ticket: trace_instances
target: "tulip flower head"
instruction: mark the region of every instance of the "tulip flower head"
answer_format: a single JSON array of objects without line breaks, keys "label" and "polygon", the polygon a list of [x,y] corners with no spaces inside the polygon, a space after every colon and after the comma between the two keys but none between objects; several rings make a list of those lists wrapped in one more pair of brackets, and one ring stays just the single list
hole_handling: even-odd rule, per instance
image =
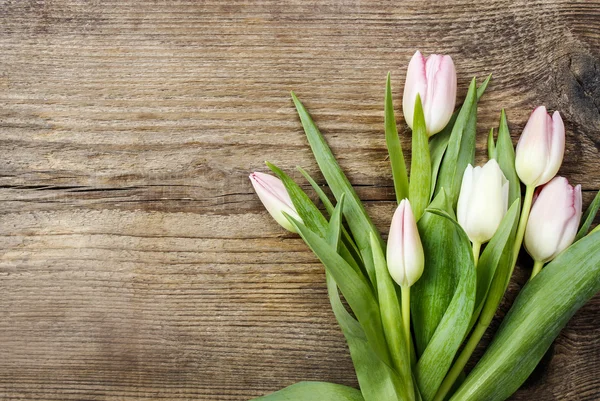
[{"label": "tulip flower head", "polygon": [[283,213],[284,212],[299,221],[302,221],[296,210],[290,197],[282,181],[274,176],[267,174],[258,172],[254,172],[249,177],[254,188],[261,201],[271,216],[284,228],[291,232],[296,232],[295,228],[288,220]]},{"label": "tulip flower head", "polygon": [[440,132],[448,123],[454,110],[456,100],[457,82],[456,70],[451,56],[434,54],[425,58],[418,50],[413,56],[408,67],[403,98],[403,107],[404,117],[408,125],[412,128],[413,124],[414,109],[417,93],[421,97],[427,132],[430,136]]},{"label": "tulip flower head", "polygon": [[542,262],[547,262],[553,259],[561,252],[572,244],[577,233],[582,213],[582,194],[580,185],[574,187],[569,184],[565,177],[555,177],[540,190],[533,204],[527,225],[524,240],[525,248],[535,261]]},{"label": "tulip flower head", "polygon": [[391,276],[397,284],[403,287],[410,287],[421,277],[424,267],[424,252],[413,213],[408,199],[403,199],[396,210],[393,217],[390,229],[387,246],[387,265]]},{"label": "tulip flower head", "polygon": [[533,111],[525,127],[517,145],[515,167],[520,180],[527,185],[538,186],[547,183],[555,176],[559,169],[563,159],[565,144],[565,127],[559,112],[555,111],[550,118],[544,106],[540,106]]},{"label": "tulip flower head", "polygon": [[490,240],[496,231],[507,211],[509,190],[509,183],[495,159],[490,159],[483,167],[468,165],[464,172],[457,207],[457,218],[460,225],[465,231],[472,242],[482,244]]}]

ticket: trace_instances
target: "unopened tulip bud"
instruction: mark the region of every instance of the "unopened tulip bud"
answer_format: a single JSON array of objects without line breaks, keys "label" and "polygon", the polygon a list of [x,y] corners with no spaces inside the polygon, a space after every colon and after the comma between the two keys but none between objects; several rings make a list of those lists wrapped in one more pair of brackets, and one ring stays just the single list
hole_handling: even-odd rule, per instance
[{"label": "unopened tulip bud", "polygon": [[534,260],[538,262],[547,262],[553,259],[561,252],[571,245],[577,233],[582,213],[582,194],[580,185],[574,187],[569,184],[565,177],[556,177],[547,184],[541,188],[537,197],[534,201],[528,221],[524,239],[525,247]]},{"label": "unopened tulip bud", "polygon": [[469,164],[464,172],[457,208],[457,217],[458,221],[472,242],[482,244],[490,240],[496,231],[507,211],[509,190],[509,183],[495,159],[491,159],[482,167],[474,167]]},{"label": "unopened tulip bud", "polygon": [[424,267],[424,252],[413,213],[408,199],[403,199],[394,214],[391,225],[387,245],[387,265],[391,276],[397,284],[403,287],[410,287],[421,277]]},{"label": "unopened tulip bud", "polygon": [[418,51],[413,56],[408,67],[403,98],[403,107],[404,117],[408,125],[412,128],[415,102],[418,93],[421,97],[427,132],[430,136],[440,132],[448,123],[454,110],[456,100],[457,82],[456,70],[451,56],[433,54],[426,58]]},{"label": "unopened tulip bud", "polygon": [[249,177],[254,188],[261,201],[271,216],[284,228],[295,233],[296,231],[294,227],[285,216],[283,213],[284,212],[299,221],[302,221],[298,214],[288,193],[282,181],[275,177],[268,174],[258,172],[254,172]]},{"label": "unopened tulip bud", "polygon": [[559,169],[563,159],[565,144],[565,127],[559,112],[555,111],[551,118],[543,105],[533,111],[523,131],[516,148],[516,158],[515,165],[517,173],[521,181],[528,186],[538,186],[547,183],[555,176]]}]

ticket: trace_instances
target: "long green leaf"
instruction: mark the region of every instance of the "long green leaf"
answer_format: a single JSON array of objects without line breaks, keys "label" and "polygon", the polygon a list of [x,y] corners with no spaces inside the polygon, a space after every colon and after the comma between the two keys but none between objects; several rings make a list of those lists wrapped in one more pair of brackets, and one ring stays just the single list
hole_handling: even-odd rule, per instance
[{"label": "long green leaf", "polygon": [[600,207],[600,191],[598,191],[594,199],[586,211],[582,218],[580,228],[576,236],[575,241],[577,241],[585,236],[588,232],[590,227],[593,222]]},{"label": "long green leaf", "polygon": [[468,164],[474,164],[477,108],[477,91],[475,79],[474,77],[469,87],[468,93],[454,125],[440,168],[436,186],[436,196],[443,187],[453,207],[456,207],[462,179],[464,171]]},{"label": "long green leaf", "polygon": [[[298,213],[307,227],[312,231],[318,233],[321,237],[325,237],[328,225],[327,221],[321,212],[300,187],[297,183],[292,180],[288,175],[276,166],[268,162],[267,166],[281,179]],[[352,253],[343,242],[339,249],[339,253],[353,269],[353,270],[362,274],[359,262],[358,263]]]},{"label": "long green leaf", "polygon": [[[439,169],[451,135],[455,123],[459,113],[459,111],[453,112],[453,114],[447,126],[440,132],[432,137],[429,143],[432,166],[431,197],[433,197],[435,191]],[[478,102],[483,95],[491,79],[491,73],[478,88],[477,91],[477,98]]]},{"label": "long green leaf", "polygon": [[[418,223],[418,227],[426,258],[424,271],[421,277],[411,288],[411,308],[416,350],[418,357],[424,352],[449,305],[455,292],[460,276],[457,266],[462,260],[461,255],[456,246],[458,239],[454,225],[445,218],[426,212]],[[436,208],[441,208],[451,212],[451,207],[448,202],[443,189],[434,199],[429,207]]]},{"label": "long green leaf", "polygon": [[299,382],[276,392],[259,398],[254,399],[254,401],[314,401],[318,400],[339,401],[364,401],[360,391],[353,388],[337,384],[321,382]]},{"label": "long green leaf", "polygon": [[497,269],[500,264],[507,265],[512,262],[511,253],[512,255],[514,245],[510,235],[515,231],[518,222],[520,203],[520,199],[515,199],[512,205],[507,212],[491,240],[487,245],[480,258],[476,269],[477,277],[477,286],[474,310],[469,327],[469,330],[473,327],[480,313],[488,294]]},{"label": "long green leaf", "polygon": [[[314,189],[329,215],[332,215],[334,209],[333,205],[323,190],[319,186],[316,182],[310,175],[310,174],[300,167],[297,167],[298,171],[302,174],[312,187]],[[362,262],[362,257],[359,250],[354,241],[343,225],[342,228],[342,240],[354,259],[363,270],[365,265]]]},{"label": "long green leaf", "polygon": [[449,369],[468,329],[474,306],[476,290],[476,273],[469,239],[452,215],[443,209],[427,209],[428,212],[435,213],[439,217],[444,218],[453,224],[455,230],[454,237],[453,259],[457,261],[456,267],[459,279],[453,296],[435,332],[418,362],[415,373],[416,378],[423,400],[428,401],[433,399]]},{"label": "long green leaf", "polygon": [[367,214],[361,202],[349,181],[340,168],[325,140],[302,103],[298,99],[292,91],[291,95],[297,110],[310,146],[321,171],[335,197],[339,199],[342,193],[346,194],[346,203],[344,207],[344,214],[360,252],[371,282],[376,288],[375,273],[370,246],[369,232],[378,232]]},{"label": "long green leaf", "polygon": [[310,230],[303,224],[286,214],[289,221],[296,227],[297,231],[332,275],[344,296],[360,323],[372,348],[386,365],[392,366],[382,327],[378,302],[367,280],[360,274],[352,269],[344,259],[321,237]]},{"label": "long green leaf", "polygon": [[409,192],[409,187],[407,170],[397,129],[394,111],[391,87],[391,80],[390,73],[388,73],[386,82],[385,105],[385,135],[392,172],[396,197],[398,204],[403,198],[408,198]]},{"label": "long green leaf", "polygon": [[509,190],[508,205],[512,204],[517,199],[521,197],[521,184],[515,169],[515,153],[513,144],[510,135],[506,115],[504,109],[502,109],[498,133],[498,137],[496,143],[494,143],[492,130],[488,139],[488,153],[490,158],[496,159],[505,176],[509,182]]},{"label": "long green leaf", "polygon": [[516,391],[531,373],[559,333],[576,311],[600,290],[600,231],[594,232],[578,241],[545,267],[536,277],[528,282],[524,287],[505,318],[495,337],[482,358],[453,397],[451,401],[503,401]]},{"label": "long green leaf", "polygon": [[[365,333],[358,322],[345,308],[340,298],[337,285],[332,275],[326,270],[326,276],[328,292],[332,309],[346,339],[354,365],[359,385],[365,401],[379,401],[385,399],[407,399],[399,395],[406,393],[405,387],[401,384],[397,374],[380,360],[367,341]],[[342,212],[344,195],[332,213],[327,234],[327,242],[335,249],[339,249],[342,224]]]},{"label": "long green leaf", "polygon": [[430,200],[431,174],[431,162],[427,131],[420,96],[418,94],[415,101],[412,136],[412,153],[410,177],[409,190],[409,198],[416,222],[420,219]]},{"label": "long green leaf", "polygon": [[376,270],[377,278],[379,302],[382,322],[386,339],[394,367],[399,373],[403,385],[402,387],[404,391],[402,395],[404,400],[415,400],[410,359],[408,351],[408,342],[403,333],[402,326],[402,318],[400,304],[396,292],[396,288],[388,270],[384,254],[373,232],[371,235],[371,244],[373,251],[373,258]]}]

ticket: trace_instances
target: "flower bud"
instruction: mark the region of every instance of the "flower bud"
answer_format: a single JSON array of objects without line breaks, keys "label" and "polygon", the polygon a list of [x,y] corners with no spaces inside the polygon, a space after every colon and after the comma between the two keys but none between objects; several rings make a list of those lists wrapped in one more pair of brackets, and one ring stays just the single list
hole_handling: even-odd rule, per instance
[{"label": "flower bud", "polygon": [[426,58],[418,51],[413,56],[408,67],[403,98],[403,107],[404,117],[409,127],[413,128],[414,107],[417,95],[420,95],[423,108],[427,132],[431,136],[441,131],[448,123],[454,110],[456,100],[457,82],[456,70],[451,56],[433,54]]},{"label": "flower bud", "polygon": [[555,111],[551,118],[543,105],[533,111],[525,127],[517,145],[515,167],[520,180],[527,185],[539,186],[545,184],[555,176],[559,169],[563,159],[565,144],[565,127],[559,112]]},{"label": "flower bud", "polygon": [[387,263],[390,274],[397,284],[404,287],[411,286],[421,277],[424,267],[424,253],[414,216],[408,199],[403,199],[396,210],[393,217],[390,229],[387,246]]},{"label": "flower bud", "polygon": [[582,213],[582,200],[581,185],[574,187],[569,184],[566,178],[558,176],[542,187],[534,201],[529,217],[524,238],[525,248],[535,261],[542,262],[547,262],[553,259],[561,252],[571,245],[577,233]]},{"label": "flower bud", "polygon": [[459,223],[465,231],[472,242],[481,244],[490,240],[496,231],[507,211],[509,190],[509,183],[495,159],[491,159],[482,167],[478,166],[474,168],[469,164],[464,172],[457,208],[457,218]]},{"label": "flower bud", "polygon": [[282,181],[275,177],[268,174],[258,172],[254,172],[249,177],[254,188],[261,201],[271,216],[284,228],[295,233],[296,231],[294,227],[288,220],[283,213],[284,212],[299,221],[302,221],[296,210],[290,197]]}]

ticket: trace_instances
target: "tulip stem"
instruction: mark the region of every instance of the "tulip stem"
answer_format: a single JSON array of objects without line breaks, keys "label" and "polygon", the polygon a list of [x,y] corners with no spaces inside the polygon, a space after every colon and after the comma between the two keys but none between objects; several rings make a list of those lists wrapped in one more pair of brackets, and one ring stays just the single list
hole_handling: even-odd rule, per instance
[{"label": "tulip stem", "polygon": [[530,279],[530,280],[534,278],[541,270],[544,264],[544,262],[539,261],[535,261],[534,264]]},{"label": "tulip stem", "polygon": [[529,184],[526,188],[526,193],[524,199],[516,237],[514,246],[513,255],[513,264],[516,263],[517,258],[522,245],[525,232],[532,204],[533,197],[535,189],[535,186]]},{"label": "tulip stem", "polygon": [[411,340],[412,342],[410,327],[410,286],[401,286],[401,291],[402,317],[407,347],[409,358],[411,355]]},{"label": "tulip stem", "polygon": [[473,241],[473,252],[474,262],[474,266],[477,267],[479,259],[481,246],[483,244],[479,243],[481,242]]}]

